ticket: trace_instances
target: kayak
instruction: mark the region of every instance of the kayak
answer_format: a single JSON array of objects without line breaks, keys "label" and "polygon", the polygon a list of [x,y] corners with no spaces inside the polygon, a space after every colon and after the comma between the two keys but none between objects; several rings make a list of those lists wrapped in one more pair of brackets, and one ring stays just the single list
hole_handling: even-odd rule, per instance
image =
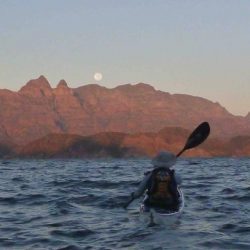
[{"label": "kayak", "polygon": [[[180,216],[183,211],[185,202],[184,197],[182,190],[178,187],[179,199],[179,204],[177,210],[174,210],[176,211],[161,208],[151,207],[145,206],[143,202],[142,203],[140,206],[140,214],[142,219],[144,223],[157,224],[161,224],[168,223],[180,217]],[[146,195],[143,201],[147,198]]]}]

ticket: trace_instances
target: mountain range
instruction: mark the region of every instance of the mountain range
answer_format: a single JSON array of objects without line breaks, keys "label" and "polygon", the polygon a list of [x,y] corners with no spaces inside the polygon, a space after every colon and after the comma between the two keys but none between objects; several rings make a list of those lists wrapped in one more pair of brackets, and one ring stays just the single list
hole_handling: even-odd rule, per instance
[{"label": "mountain range", "polygon": [[[156,90],[148,84],[140,83],[134,85],[126,84],[110,89],[94,84],[87,85],[76,88],[70,88],[64,80],[60,81],[56,88],[52,88],[45,76],[41,76],[37,79],[31,80],[17,92],[4,89],[0,91],[0,151],[3,156],[9,151],[14,151],[19,155],[26,155],[37,148],[39,143],[44,147],[51,148],[52,138],[55,143],[55,149],[59,141],[63,144],[70,141],[63,149],[54,155],[70,155],[74,155],[72,147],[75,148],[75,154],[87,155],[91,153],[83,150],[83,146],[100,138],[110,138],[109,143],[103,144],[109,147],[107,153],[104,149],[95,155],[110,154],[116,150],[113,146],[117,147],[117,155],[151,155],[162,147],[166,149],[166,144],[171,144],[170,149],[174,150],[178,148],[190,131],[203,121],[209,121],[211,128],[211,134],[206,146],[198,148],[196,154],[205,156],[222,155],[245,155],[250,154],[249,140],[250,130],[250,113],[246,116],[236,116],[232,114],[219,104],[200,97],[181,94],[172,94]],[[81,146],[81,150],[75,146],[76,141]],[[120,143],[112,143],[112,138]],[[216,148],[212,146],[213,142],[217,147],[217,153]],[[167,142],[171,137],[172,143]],[[180,140],[179,132],[182,136]]]}]

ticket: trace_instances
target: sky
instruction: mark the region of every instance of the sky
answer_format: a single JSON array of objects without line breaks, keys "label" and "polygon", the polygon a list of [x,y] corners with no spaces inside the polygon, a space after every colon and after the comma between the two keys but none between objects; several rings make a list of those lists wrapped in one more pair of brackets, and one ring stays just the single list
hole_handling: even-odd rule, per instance
[{"label": "sky", "polygon": [[[111,88],[122,84],[143,82],[152,85],[158,90],[166,91],[172,94],[179,93],[203,97],[214,102],[218,102],[230,112],[236,115],[246,115],[250,110],[250,0],[115,0],[45,0],[41,1],[29,0],[0,0],[0,89],[5,88],[16,91],[29,80],[44,75],[54,88],[61,79],[65,79],[70,87],[76,87],[87,84],[96,83]],[[102,81],[96,81],[93,77],[96,71],[103,75]]]}]

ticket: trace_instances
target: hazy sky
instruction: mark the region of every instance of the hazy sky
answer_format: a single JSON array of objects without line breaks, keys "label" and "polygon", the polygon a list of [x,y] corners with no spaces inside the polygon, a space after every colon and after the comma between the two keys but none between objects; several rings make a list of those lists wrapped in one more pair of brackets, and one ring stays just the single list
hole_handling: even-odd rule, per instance
[{"label": "hazy sky", "polygon": [[0,0],[0,88],[5,88],[17,90],[25,83],[32,78],[37,78],[42,73],[54,87],[61,78],[65,79],[71,87],[95,82],[93,76],[95,72],[101,72],[104,78],[98,83],[108,87],[113,87],[121,84],[143,82],[151,84],[157,89],[172,93],[184,93],[203,97],[218,102],[234,114],[244,115],[250,111],[250,0],[124,0],[4,0]]}]

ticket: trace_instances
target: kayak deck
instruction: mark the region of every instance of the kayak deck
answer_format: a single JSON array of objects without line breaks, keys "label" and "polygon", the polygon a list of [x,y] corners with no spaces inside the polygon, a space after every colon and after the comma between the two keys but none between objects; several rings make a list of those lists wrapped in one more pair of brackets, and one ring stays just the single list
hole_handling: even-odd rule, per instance
[{"label": "kayak deck", "polygon": [[141,204],[140,209],[140,214],[145,217],[150,219],[150,223],[152,223],[152,219],[156,224],[161,224],[162,222],[169,221],[171,217],[172,218],[176,218],[180,216],[183,211],[185,203],[184,196],[184,195],[181,189],[178,186],[178,191],[180,196],[179,199],[179,204],[178,209],[173,211],[173,210],[166,209],[154,207],[149,207],[144,205],[144,203]]}]

